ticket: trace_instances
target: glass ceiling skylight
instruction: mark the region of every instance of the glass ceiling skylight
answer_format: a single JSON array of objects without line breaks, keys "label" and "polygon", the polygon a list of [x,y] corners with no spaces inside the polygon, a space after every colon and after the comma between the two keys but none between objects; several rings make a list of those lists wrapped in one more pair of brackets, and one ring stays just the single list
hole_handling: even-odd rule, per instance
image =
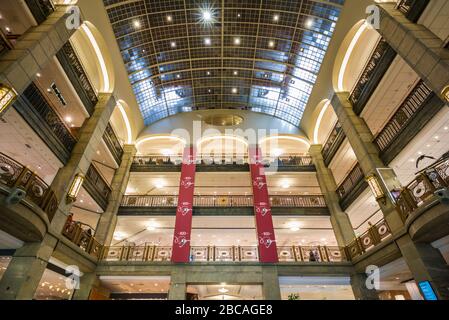
[{"label": "glass ceiling skylight", "polygon": [[166,117],[182,112],[207,109],[240,109],[260,112],[278,117],[296,126],[300,123],[338,19],[344,0],[227,0],[204,2],[185,0],[140,0],[136,1],[104,0],[129,76],[130,81],[145,121],[147,125]]}]

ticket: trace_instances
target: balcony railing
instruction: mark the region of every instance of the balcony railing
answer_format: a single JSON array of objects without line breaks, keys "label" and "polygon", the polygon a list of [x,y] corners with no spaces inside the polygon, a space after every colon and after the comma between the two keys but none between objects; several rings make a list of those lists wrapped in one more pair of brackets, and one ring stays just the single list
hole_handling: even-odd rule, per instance
[{"label": "balcony railing", "polygon": [[86,178],[83,184],[86,190],[99,205],[104,211],[107,207],[109,196],[111,192],[110,187],[106,181],[94,165],[90,165],[87,173]]},{"label": "balcony railing", "polygon": [[355,167],[351,171],[348,175],[343,181],[337,189],[337,193],[340,199],[340,204],[344,210],[348,208],[351,203],[364,191],[368,185],[366,181],[364,174],[358,162]]},{"label": "balcony railing", "polygon": [[0,30],[0,57],[7,53],[8,52],[12,49],[12,45],[5,35],[4,35],[2,30]]},{"label": "balcony railing", "polygon": [[120,165],[122,159],[123,153],[123,149],[121,144],[119,140],[110,123],[108,123],[104,133],[103,138],[106,144],[117,164]]},{"label": "balcony railing", "polygon": [[[253,199],[252,195],[215,195],[213,196],[194,196],[193,207],[253,207]],[[270,196],[271,207],[290,208],[326,208],[327,206],[323,196],[319,195],[306,195],[302,196]],[[138,195],[125,195],[122,200],[121,206],[126,207],[177,207],[178,203],[178,195],[168,196]]]},{"label": "balcony railing", "polygon": [[26,167],[4,154],[0,152],[0,182],[1,184],[10,188],[18,188],[24,190],[26,193],[26,199],[32,202],[43,210],[47,215],[50,221],[52,220],[58,206],[58,201],[54,193],[48,185],[38,176]]},{"label": "balcony railing", "polygon": [[398,211],[399,211],[404,222],[409,216],[413,212],[429,200],[433,198],[436,190],[449,187],[449,156],[446,157],[438,161],[421,172],[417,176],[409,185],[402,190],[396,201]]},{"label": "balcony railing", "polygon": [[430,1],[431,0],[399,0],[397,4],[397,6],[398,10],[402,12],[406,17],[408,19],[412,22],[416,23],[418,21],[425,10]]},{"label": "balcony railing", "polygon": [[421,79],[382,130],[375,138],[374,143],[379,147],[382,160],[387,164],[393,160],[399,153],[445,105]]},{"label": "balcony railing", "polygon": [[63,163],[67,163],[73,149],[77,141],[65,124],[56,112],[55,109],[36,85],[35,83],[31,83],[25,90],[14,105],[16,109],[54,153]]},{"label": "balcony railing", "polygon": [[372,95],[396,56],[396,53],[384,39],[382,38],[374,50],[369,60],[355,86],[348,100],[353,104],[354,111],[357,115],[361,114],[368,101]]},{"label": "balcony railing", "polygon": [[338,121],[335,125],[322,150],[322,155],[325,163],[327,167],[328,166],[337,152],[346,137],[345,133],[344,133],[340,123]]},{"label": "balcony railing", "polygon": [[[197,171],[219,171],[224,170],[249,171],[249,161],[247,155],[222,155],[218,156],[202,155],[197,156]],[[136,156],[133,161],[131,171],[135,171],[139,172],[146,171],[156,171],[160,172],[167,171],[179,171],[182,161],[182,155],[167,156],[153,155],[147,155],[145,156]],[[314,167],[311,156],[295,155],[287,155],[278,157],[266,157],[262,160],[266,167],[276,167],[280,171],[313,171]]]},{"label": "balcony railing", "polygon": [[25,0],[26,3],[30,11],[38,24],[40,24],[45,21],[50,14],[53,13],[54,9],[53,5],[51,0]]},{"label": "balcony railing", "polygon": [[96,92],[88,77],[86,72],[83,66],[70,42],[66,42],[61,49],[57,54],[57,57],[71,82],[78,94],[86,109],[91,116],[98,101],[98,97]]},{"label": "balcony railing", "polygon": [[62,234],[68,239],[87,253],[93,256],[98,259],[100,258],[103,247],[94,237],[95,232],[92,227],[82,223],[74,221],[68,219],[63,229]]},{"label": "balcony railing", "polygon": [[[258,249],[256,246],[205,246],[199,247],[193,246],[190,252],[191,262],[259,262]],[[338,247],[312,246],[292,246],[290,247],[278,247],[278,256],[280,262],[299,262],[322,263],[334,263],[347,261],[345,252]],[[102,259],[106,261],[134,261],[157,262],[171,261],[172,248],[168,247],[149,245],[143,246],[121,246],[105,247],[103,251]]]},{"label": "balcony railing", "polygon": [[362,255],[376,246],[382,242],[391,235],[391,231],[388,225],[385,220],[380,220],[376,225],[370,225],[369,229],[364,233],[358,237],[351,243],[346,247],[346,253],[349,259],[352,260],[357,257]]}]

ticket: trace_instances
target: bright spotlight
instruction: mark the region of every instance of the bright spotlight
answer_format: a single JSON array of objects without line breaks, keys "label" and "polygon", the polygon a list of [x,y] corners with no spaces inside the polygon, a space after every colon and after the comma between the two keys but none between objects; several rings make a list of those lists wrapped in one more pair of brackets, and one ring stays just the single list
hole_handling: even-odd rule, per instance
[{"label": "bright spotlight", "polygon": [[212,18],[212,13],[209,11],[205,10],[204,12],[203,10],[203,19],[206,21],[210,21]]},{"label": "bright spotlight", "polygon": [[199,8],[199,9],[197,16],[197,21],[207,26],[214,24],[216,21],[217,23],[216,18],[217,14],[216,14],[215,10],[211,4],[206,4]]}]

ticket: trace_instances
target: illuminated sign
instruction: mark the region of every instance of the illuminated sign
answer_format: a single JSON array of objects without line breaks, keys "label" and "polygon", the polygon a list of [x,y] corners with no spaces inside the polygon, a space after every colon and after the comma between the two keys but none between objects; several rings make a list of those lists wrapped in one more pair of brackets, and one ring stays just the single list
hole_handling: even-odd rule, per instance
[{"label": "illuminated sign", "polygon": [[438,299],[429,281],[424,281],[419,283],[419,288],[420,288],[425,300],[438,300]]}]

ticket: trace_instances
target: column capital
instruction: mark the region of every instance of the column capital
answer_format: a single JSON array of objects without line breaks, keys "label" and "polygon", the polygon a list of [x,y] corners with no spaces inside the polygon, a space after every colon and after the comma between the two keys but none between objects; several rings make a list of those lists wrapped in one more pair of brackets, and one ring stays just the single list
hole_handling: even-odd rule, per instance
[{"label": "column capital", "polygon": [[131,154],[129,155],[133,156],[137,153],[137,149],[135,144],[124,144],[123,146],[123,150],[125,154]]},{"label": "column capital", "polygon": [[310,146],[309,151],[310,156],[313,158],[321,156],[322,157],[321,153],[322,151],[323,145],[321,144],[314,144]]},{"label": "column capital", "polygon": [[407,63],[420,77],[443,101],[448,102],[447,98],[444,93],[444,89],[449,83],[449,55],[448,50],[444,48],[444,42],[438,37],[423,25],[412,23],[396,8],[395,4],[389,3],[378,3],[377,5],[380,9],[380,28],[376,30],[388,43]]}]

